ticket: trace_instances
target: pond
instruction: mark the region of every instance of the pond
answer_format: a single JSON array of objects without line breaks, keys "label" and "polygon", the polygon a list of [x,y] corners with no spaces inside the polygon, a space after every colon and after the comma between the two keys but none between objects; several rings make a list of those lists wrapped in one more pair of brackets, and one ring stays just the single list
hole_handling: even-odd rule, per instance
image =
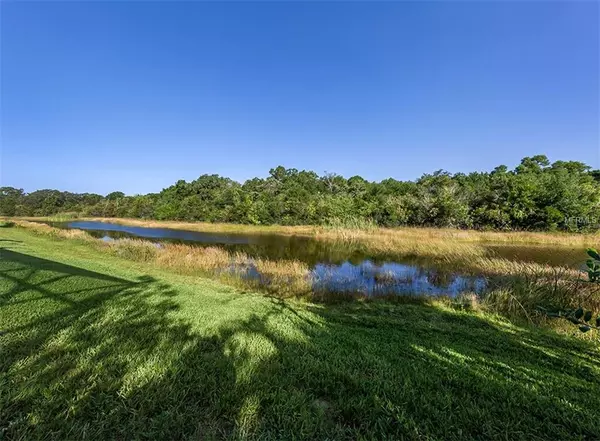
[{"label": "pond", "polygon": [[[360,294],[370,296],[397,294],[449,295],[454,296],[464,292],[482,293],[486,286],[485,278],[440,268],[430,262],[392,255],[371,255],[361,246],[318,240],[302,236],[290,236],[271,234],[238,234],[203,232],[164,228],[150,228],[91,221],[74,221],[63,223],[50,223],[53,227],[84,230],[95,237],[105,240],[133,237],[150,239],[155,242],[165,242],[184,243],[199,246],[216,246],[231,251],[241,251],[253,258],[261,258],[273,260],[300,260],[311,267],[313,290],[318,291]],[[526,247],[520,246],[488,245],[489,253],[506,259],[556,264],[578,265],[581,261],[581,250],[576,248],[558,251],[548,246]]]}]

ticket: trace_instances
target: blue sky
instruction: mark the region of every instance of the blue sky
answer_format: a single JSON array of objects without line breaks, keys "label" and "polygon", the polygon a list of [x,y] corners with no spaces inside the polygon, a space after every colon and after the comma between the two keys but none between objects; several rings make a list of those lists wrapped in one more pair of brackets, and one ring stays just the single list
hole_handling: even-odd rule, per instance
[{"label": "blue sky", "polygon": [[241,181],[254,176],[264,176],[277,165],[379,180],[386,178],[413,179],[437,169],[460,171],[489,170],[502,163],[514,167],[523,156],[546,153],[551,160],[580,160],[600,169],[599,123],[599,14],[597,2],[283,2],[206,3],[192,2],[23,2],[1,2],[1,118],[2,140],[0,184],[32,190],[46,188],[104,193],[119,189],[129,194],[159,191],[179,179],[191,180],[205,173],[217,173]]}]

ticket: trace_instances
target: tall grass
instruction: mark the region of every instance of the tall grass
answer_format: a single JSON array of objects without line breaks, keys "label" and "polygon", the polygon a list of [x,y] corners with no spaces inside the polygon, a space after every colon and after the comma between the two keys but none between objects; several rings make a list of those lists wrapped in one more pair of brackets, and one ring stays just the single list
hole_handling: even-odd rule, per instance
[{"label": "tall grass", "polygon": [[371,232],[375,231],[379,228],[375,222],[371,219],[353,218],[342,219],[338,218],[332,218],[327,224],[323,226],[326,230],[340,233],[341,235],[345,235],[349,231],[364,231]]},{"label": "tall grass", "polygon": [[154,261],[159,254],[157,245],[151,242],[137,239],[124,238],[114,241],[99,243],[99,246],[118,256],[131,260],[145,262]]},{"label": "tall grass", "polygon": [[[588,283],[580,279],[563,278],[564,274],[559,269],[553,276],[530,274],[514,276],[505,284],[489,290],[483,298],[477,301],[485,311],[491,311],[513,319],[525,320],[531,323],[540,324],[570,333],[574,332],[573,325],[564,320],[549,317],[548,312],[555,313],[561,311],[575,310],[580,307],[593,312],[594,317],[600,315],[600,285]],[[595,335],[591,333],[584,338],[594,339]]]},{"label": "tall grass", "polygon": [[66,222],[80,218],[79,213],[75,212],[66,212],[64,213],[59,213],[48,217],[47,220],[51,222]]},{"label": "tall grass", "polygon": [[191,275],[200,275],[215,278],[236,286],[246,288],[257,288],[282,297],[293,296],[300,297],[310,295],[311,289],[310,271],[307,265],[299,261],[287,260],[276,261],[264,259],[253,259],[241,252],[232,253],[217,247],[204,247],[179,244],[158,244],[138,239],[120,239],[115,241],[97,243],[99,249],[127,259],[142,262],[151,262],[160,267],[184,274]]}]

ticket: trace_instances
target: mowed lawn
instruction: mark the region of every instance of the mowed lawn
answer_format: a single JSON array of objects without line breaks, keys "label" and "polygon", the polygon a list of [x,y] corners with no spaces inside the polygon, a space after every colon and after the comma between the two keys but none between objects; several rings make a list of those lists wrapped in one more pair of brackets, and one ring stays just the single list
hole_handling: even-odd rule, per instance
[{"label": "mowed lawn", "polygon": [[539,440],[600,440],[600,345],[533,327],[514,325],[501,318],[438,306],[382,302],[348,302],[335,305],[322,305],[282,300],[239,290],[205,279],[181,276],[97,252],[85,243],[41,237],[17,228],[0,228],[0,440],[54,439],[127,440],[292,439]]}]

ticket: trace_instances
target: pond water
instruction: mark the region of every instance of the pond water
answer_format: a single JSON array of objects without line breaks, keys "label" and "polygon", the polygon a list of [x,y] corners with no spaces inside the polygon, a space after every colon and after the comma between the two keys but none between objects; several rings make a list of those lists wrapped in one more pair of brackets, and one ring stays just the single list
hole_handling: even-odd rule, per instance
[{"label": "pond water", "polygon": [[[487,286],[484,278],[440,268],[422,259],[417,260],[391,255],[371,255],[359,245],[352,245],[316,240],[308,237],[267,234],[242,234],[214,233],[162,228],[150,228],[91,221],[75,221],[63,223],[50,223],[53,227],[84,230],[95,237],[105,240],[134,237],[150,239],[155,242],[167,242],[184,243],[199,246],[218,246],[229,251],[241,251],[253,258],[264,258],[272,260],[300,260],[311,267],[313,288],[317,291],[359,294],[370,296],[397,294],[449,295],[454,296],[464,292],[481,293]],[[581,249],[557,250],[550,247],[534,247],[489,245],[490,254],[509,259],[553,264],[580,265],[582,258]]]}]

